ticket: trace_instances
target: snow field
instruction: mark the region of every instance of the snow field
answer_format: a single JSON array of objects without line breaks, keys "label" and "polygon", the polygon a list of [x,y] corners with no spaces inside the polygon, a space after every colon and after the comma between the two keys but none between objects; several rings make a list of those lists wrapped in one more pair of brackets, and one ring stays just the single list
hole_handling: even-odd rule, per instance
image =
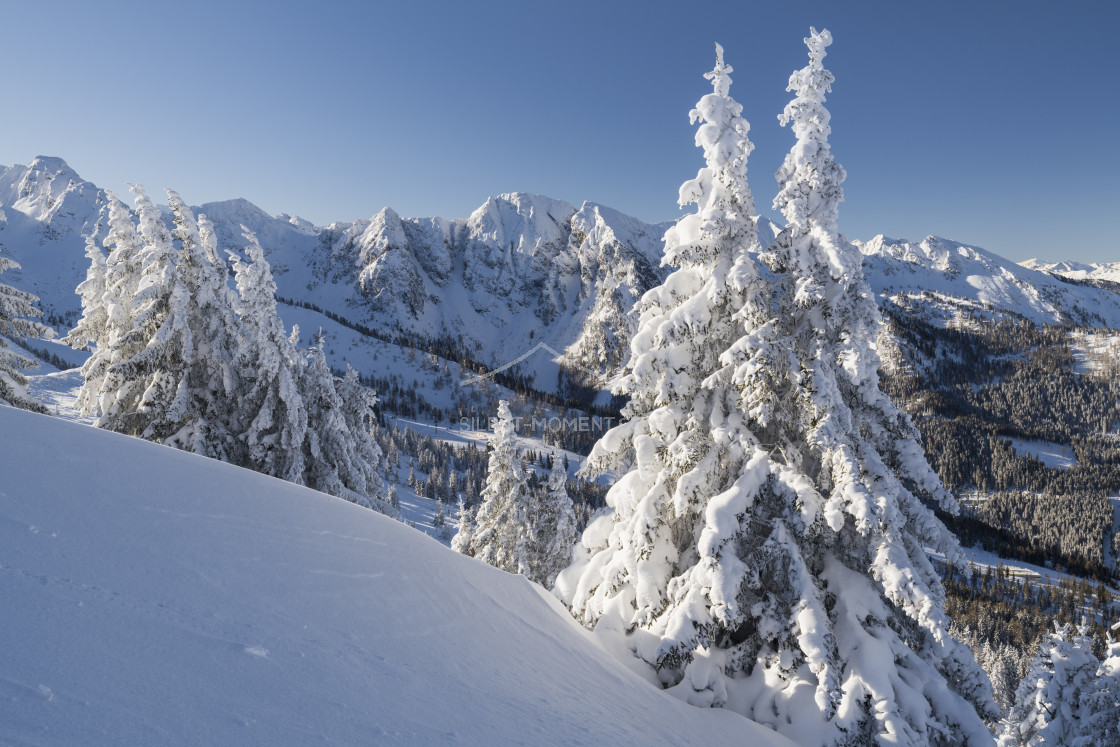
[{"label": "snow field", "polygon": [[599,649],[554,599],[535,585],[451,552],[392,519],[304,488],[152,443],[0,406],[0,634],[0,742],[48,744],[299,744],[324,741],[346,743],[570,744],[789,743],[729,711],[696,710],[651,687]]}]

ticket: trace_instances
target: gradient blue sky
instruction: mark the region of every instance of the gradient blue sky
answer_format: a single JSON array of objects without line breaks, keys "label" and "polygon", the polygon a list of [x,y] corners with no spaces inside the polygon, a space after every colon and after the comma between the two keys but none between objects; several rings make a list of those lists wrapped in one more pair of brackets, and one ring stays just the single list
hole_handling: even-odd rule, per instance
[{"label": "gradient blue sky", "polygon": [[810,25],[829,28],[836,39],[825,62],[838,78],[828,104],[833,116],[833,151],[849,173],[840,227],[852,239],[881,234],[918,240],[931,233],[980,245],[1012,259],[1120,260],[1120,67],[1117,49],[1120,3],[1106,2],[718,2],[337,2],[300,3],[0,2],[0,28],[6,71],[0,89],[0,164],[28,163],[37,154],[62,156],[85,178],[121,192],[126,181],[177,189],[192,203],[244,196],[269,212],[298,214],[318,224],[367,216],[388,204],[404,215],[466,216],[493,193],[528,190],[571,201],[597,201],[651,222],[675,218],[677,187],[702,165],[687,112],[710,87],[701,76],[714,65],[712,41],[721,42],[734,69],[732,92],[753,125],[752,188],[760,208],[768,207],[776,188],[772,177],[793,139],[778,123],[789,73],[807,62],[803,39]]}]

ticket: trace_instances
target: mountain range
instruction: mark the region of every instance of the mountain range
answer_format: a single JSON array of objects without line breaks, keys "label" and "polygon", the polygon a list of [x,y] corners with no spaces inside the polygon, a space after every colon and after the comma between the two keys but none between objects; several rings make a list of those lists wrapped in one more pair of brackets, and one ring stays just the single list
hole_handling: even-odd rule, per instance
[{"label": "mountain range", "polygon": [[[664,278],[661,239],[668,224],[650,224],[596,203],[571,204],[539,195],[512,193],[493,196],[466,218],[406,218],[386,206],[368,218],[319,226],[286,214],[272,216],[242,198],[197,206],[214,224],[223,249],[238,251],[245,245],[243,226],[257,234],[272,264],[280,296],[421,347],[437,339],[449,343],[488,366],[498,367],[542,343],[563,354],[560,362],[593,371],[604,381],[624,365],[636,320],[635,301]],[[880,304],[904,296],[922,300],[944,323],[959,315],[1004,316],[1044,323],[1120,329],[1120,296],[1094,281],[1120,277],[1117,266],[1017,264],[982,249],[957,241],[930,236],[918,243],[879,236],[856,244],[864,256],[864,273]],[[40,296],[47,321],[63,329],[76,320],[81,310],[74,289],[86,274],[85,236],[105,237],[109,196],[106,190],[83,179],[60,158],[40,156],[29,164],[0,167],[0,253],[14,258],[23,268],[6,274],[4,281]],[[534,376],[537,389],[556,390],[557,361],[535,354],[519,365],[522,374]],[[758,229],[763,245],[772,240],[779,227],[763,220]]]},{"label": "mountain range", "polygon": [[1049,263],[1040,261],[1036,259],[1030,259],[1021,263],[1022,266],[1069,279],[1084,281],[1102,281],[1110,283],[1120,283],[1120,262],[1102,263],[1084,263],[1068,261]]}]

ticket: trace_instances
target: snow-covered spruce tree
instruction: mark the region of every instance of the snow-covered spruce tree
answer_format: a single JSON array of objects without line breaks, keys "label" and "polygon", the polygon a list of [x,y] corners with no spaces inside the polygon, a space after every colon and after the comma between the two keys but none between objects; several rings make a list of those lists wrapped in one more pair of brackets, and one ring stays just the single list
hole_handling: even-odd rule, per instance
[{"label": "snow-covered spruce tree", "polygon": [[1018,688],[1013,706],[1005,721],[1004,732],[1000,740],[1001,747],[1024,747],[1042,744],[1071,745],[1083,735],[1081,717],[1083,706],[1082,699],[1092,693],[1099,663],[1091,650],[1091,641],[1083,629],[1071,636],[1069,626],[1056,626],[1056,630],[1041,641],[1026,676]]},{"label": "snow-covered spruce tree", "polygon": [[[109,326],[109,313],[105,302],[106,298],[107,263],[105,255],[98,246],[94,235],[86,237],[86,256],[91,260],[86,279],[77,286],[76,291],[81,298],[83,315],[74,328],[59,341],[76,349],[86,349],[92,347],[93,353],[83,366],[83,375],[96,364],[91,363],[96,356],[98,347],[105,342]],[[88,400],[95,388],[82,386],[77,403],[78,408],[88,414],[92,405]],[[105,367],[104,360],[100,360],[102,372]],[[115,195],[110,194],[110,200],[115,199]]]},{"label": "snow-covered spruce tree", "polygon": [[[36,306],[39,299],[33,295],[0,282],[0,403],[42,413],[46,412],[46,408],[27,393],[27,379],[20,371],[37,367],[38,363],[32,359],[13,350],[10,344],[13,339],[26,338],[54,337],[54,331],[35,320],[42,315]],[[20,266],[11,259],[0,257],[0,273],[16,268]]]},{"label": "snow-covered spruce tree", "polygon": [[[557,591],[586,625],[630,631],[635,653],[658,669],[666,686],[680,683],[698,647],[730,647],[745,625],[752,608],[738,605],[739,587],[752,581],[752,572],[732,553],[722,553],[723,536],[734,529],[757,487],[748,482],[765,480],[765,455],[756,455],[740,404],[740,395],[730,378],[731,366],[720,357],[768,314],[772,302],[751,258],[759,250],[753,199],[747,183],[747,159],[753,148],[741,106],[729,96],[731,66],[725,65],[718,44],[715,70],[705,75],[714,86],[691,113],[692,122],[701,122],[695,143],[704,150],[706,166],[680,188],[679,203],[699,206],[666,233],[664,263],[675,268],[662,286],[651,289],[641,300],[638,330],[631,340],[631,358],[613,391],[630,397],[623,424],[605,434],[589,456],[589,471],[622,475],[606,496],[610,511],[588,524],[572,566],[557,579]],[[689,674],[690,702],[722,706],[728,694],[715,666],[705,678],[695,666]]]},{"label": "snow-covered spruce tree", "polygon": [[1120,746],[1120,642],[1109,638],[1108,657],[1099,665],[1094,682],[1088,692],[1083,691],[1081,695],[1080,726],[1080,736],[1072,742],[1077,747],[1098,747],[1103,745]]},{"label": "snow-covered spruce tree", "polygon": [[[725,225],[750,221],[727,207],[726,193],[746,194],[745,147],[731,148],[736,138],[697,135],[715,179],[689,181],[681,192],[700,207],[666,235],[666,261],[679,269],[644,298],[630,363],[615,390],[631,397],[626,423],[603,436],[588,461],[623,475],[606,497],[610,511],[587,526],[576,561],[558,578],[557,589],[584,623],[627,632],[631,649],[656,668],[662,682],[693,704],[727,706],[804,743],[982,744],[992,740],[980,716],[996,718],[987,679],[967,648],[950,638],[943,589],[922,545],[961,559],[956,539],[909,490],[916,485],[951,511],[957,507],[925,461],[912,425],[878,390],[875,336],[878,315],[861,275],[859,254],[836,231],[843,174],[828,148],[828,113],[822,105],[833,77],[821,64],[830,36],[811,32],[809,66],[791,76],[790,89],[798,93],[783,115],[798,139],[779,174],[779,200],[789,225],[766,255],[774,286],[762,287],[748,255],[758,247],[751,231],[729,232]],[[716,89],[697,106],[711,133],[740,109],[727,96],[725,67],[719,63],[712,75]]]},{"label": "snow-covered spruce tree", "polygon": [[[880,597],[880,605],[848,619],[830,613],[840,661],[844,662],[847,693],[854,675],[869,678],[862,683],[872,694],[873,711],[861,714],[846,697],[838,715],[866,722],[875,734],[897,733],[912,742],[988,740],[977,716],[991,720],[998,716],[988,681],[969,649],[949,635],[942,584],[926,556],[925,546],[942,552],[952,563],[962,561],[957,540],[912,491],[919,488],[946,512],[959,509],[927,462],[910,419],[899,411],[878,386],[876,340],[882,321],[861,270],[861,256],[836,228],[844,171],[834,159],[828,143],[830,115],[823,104],[834,77],[822,65],[831,34],[810,29],[810,65],[792,74],[788,89],[797,93],[780,117],[798,139],[776,176],[781,187],[774,203],[788,223],[765,258],[778,278],[778,331],[794,350],[781,390],[798,418],[778,423],[768,432],[825,499],[818,509],[824,525],[803,533],[802,545],[820,566],[826,594],[850,586],[833,582],[829,566],[862,574],[859,584]],[[884,680],[879,669],[854,666],[870,639],[890,648],[897,665],[898,681]],[[905,673],[922,679],[923,685],[912,692]],[[916,694],[926,701],[921,710],[909,705]]]},{"label": "snow-covered spruce tree", "polygon": [[[115,197],[110,203],[110,231],[106,242],[116,247],[106,262],[105,289],[100,299],[105,311],[87,305],[82,322],[72,335],[71,343],[80,347],[93,341],[97,348],[84,369],[87,375],[79,401],[83,409],[97,411],[97,425],[227,461],[234,443],[226,422],[236,387],[232,333],[235,323],[225,279],[225,265],[218,257],[212,228],[204,218],[199,223],[174,191],[167,191],[176,226],[174,236],[167,231],[161,216],[140,186],[133,187],[140,229],[133,227],[131,217]],[[96,323],[104,312],[104,327],[99,331]],[[91,305],[96,288],[90,288]]]},{"label": "snow-covered spruce tree", "polygon": [[458,502],[458,516],[457,531],[451,541],[451,549],[462,554],[471,555],[471,543],[473,532],[473,525],[474,519],[473,510],[466,506],[464,501],[461,497]]},{"label": "snow-covered spruce tree", "polygon": [[379,473],[381,452],[368,429],[369,409],[376,400],[369,391],[358,392],[357,376],[351,372],[352,380],[343,379],[341,392],[326,361],[323,336],[320,332],[315,344],[305,355],[305,362],[301,370],[300,387],[307,414],[307,432],[302,448],[305,467],[304,485],[390,515],[398,513],[387,504],[383,481]]},{"label": "snow-covered spruce tree", "polygon": [[238,321],[233,309],[233,296],[227,284],[228,268],[218,249],[214,228],[205,215],[200,214],[197,219],[175,191],[167,190],[176,226],[175,235],[179,242],[181,279],[189,298],[185,315],[192,339],[193,358],[187,370],[185,382],[194,401],[181,411],[171,410],[170,417],[180,416],[175,432],[162,442],[178,448],[225,461],[238,458],[239,443],[229,421],[240,390],[240,371],[236,365]]},{"label": "snow-covered spruce tree", "polygon": [[[104,297],[109,327],[106,332],[104,345],[98,339],[93,356],[82,369],[87,375],[78,401],[89,407],[99,427],[144,437],[148,424],[163,412],[167,390],[177,391],[178,379],[173,371],[163,371],[158,358],[183,336],[181,330],[168,323],[171,295],[176,285],[177,256],[172,244],[173,239],[157,209],[140,184],[129,188],[133,195],[139,224],[132,225],[132,216],[115,200],[110,201],[109,233],[106,238],[106,247],[112,247],[107,262],[106,292]],[[180,300],[186,293],[180,289]]]},{"label": "snow-covered spruce tree", "polygon": [[481,502],[477,510],[468,548],[464,548],[461,541],[455,542],[458,550],[508,572],[532,577],[531,549],[533,538],[531,523],[531,497],[527,475],[521,463],[516,440],[515,423],[507,402],[503,399],[499,404],[498,414],[490,440],[491,453],[489,457],[486,481],[480,496]]},{"label": "snow-covered spruce tree", "polygon": [[[1019,680],[1016,668],[1016,651],[1007,644],[999,644],[986,647],[979,658],[979,662],[990,677],[994,699],[1002,712],[1006,712],[1014,703],[1014,699]],[[960,636],[958,640],[968,640],[967,636]]]},{"label": "snow-covered spruce tree", "polygon": [[109,370],[116,362],[126,360],[142,350],[145,340],[139,330],[134,330],[133,321],[136,312],[135,299],[141,276],[139,255],[143,242],[128,210],[116,194],[108,192],[109,224],[104,246],[110,250],[106,258],[93,243],[93,238],[87,239],[87,255],[92,262],[86,278],[76,289],[82,298],[83,317],[62,341],[76,349],[90,349],[91,354],[82,367],[83,383],[75,403],[83,415],[95,414],[100,417],[118,405],[117,399],[129,400],[129,394],[120,392],[118,388],[126,383],[114,376],[112,386],[107,386],[105,381]]},{"label": "snow-covered spruce tree", "polygon": [[570,565],[573,547],[578,539],[576,520],[571,500],[566,489],[567,475],[559,455],[555,455],[551,472],[544,490],[533,508],[530,518],[533,534],[531,550],[532,579],[547,588],[552,588],[558,573]]},{"label": "snow-covered spruce tree", "polygon": [[254,234],[243,227],[248,261],[233,253],[229,253],[235,275],[237,295],[234,307],[239,320],[236,363],[242,374],[242,388],[232,419],[232,428],[244,445],[243,464],[257,471],[303,485],[305,468],[303,445],[307,435],[308,416],[300,388],[300,373],[303,361],[294,341],[299,330],[294,328],[291,335],[286,333],[276,309],[276,285],[263,251]]},{"label": "snow-covered spruce tree", "polygon": [[383,454],[372,434],[372,427],[375,420],[375,408],[379,399],[373,390],[361,384],[359,374],[348,364],[343,377],[335,381],[355,460],[358,468],[354,473],[344,476],[344,484],[361,495],[377,500],[377,510],[383,511],[387,508],[385,483],[381,474]]}]

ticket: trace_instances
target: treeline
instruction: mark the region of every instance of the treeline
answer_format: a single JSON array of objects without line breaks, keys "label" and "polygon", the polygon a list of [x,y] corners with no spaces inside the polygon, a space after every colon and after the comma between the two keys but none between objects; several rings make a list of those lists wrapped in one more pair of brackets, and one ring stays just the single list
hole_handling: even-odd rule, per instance
[{"label": "treeline", "polygon": [[446,361],[430,354],[422,354],[422,360],[415,360],[415,349],[408,349],[407,356],[418,366],[415,370],[431,372],[433,389],[439,391],[447,387],[451,401],[449,407],[440,407],[429,401],[415,377],[405,378],[400,372],[383,375],[361,375],[360,382],[378,392],[380,410],[400,417],[417,419],[454,428],[461,426],[468,430],[486,430],[502,396],[509,396],[510,406],[518,416],[517,429],[520,435],[540,440],[545,444],[586,456],[605,431],[619,423],[619,416],[591,414],[579,409],[555,407],[533,399],[527,392],[513,395],[504,394],[491,382],[483,381],[469,387],[459,387],[455,383]]}]

